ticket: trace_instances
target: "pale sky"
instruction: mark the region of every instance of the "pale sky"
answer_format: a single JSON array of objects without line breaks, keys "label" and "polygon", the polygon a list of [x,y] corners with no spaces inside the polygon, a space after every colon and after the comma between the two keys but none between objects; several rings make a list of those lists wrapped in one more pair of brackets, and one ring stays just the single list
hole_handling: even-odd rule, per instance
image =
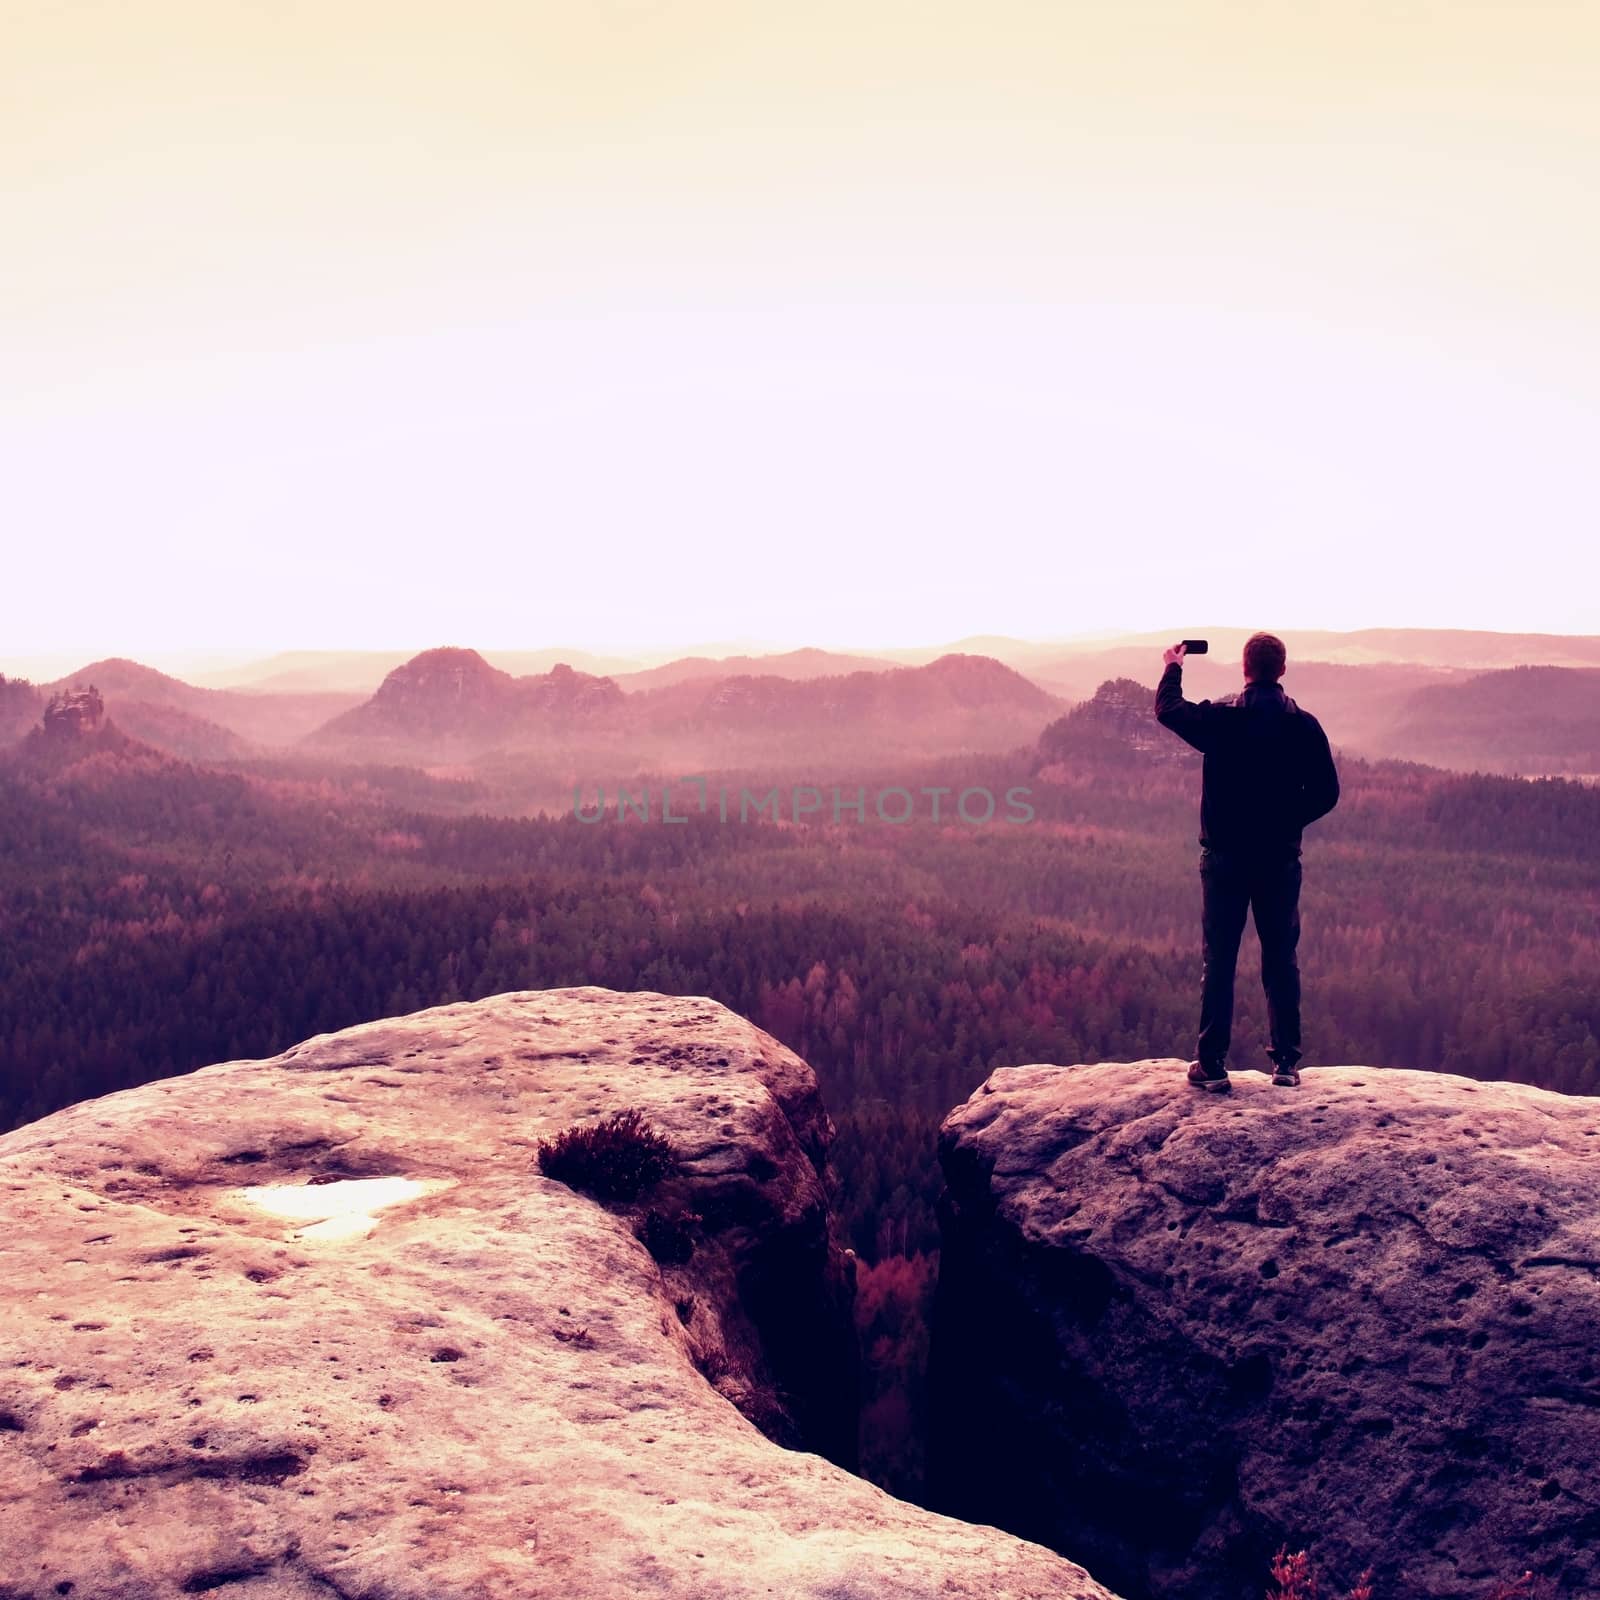
[{"label": "pale sky", "polygon": [[1600,205],[1600,8],[1590,0],[1167,0],[765,0],[510,0],[6,1],[0,73],[0,653],[577,644],[612,651],[730,637],[830,646],[913,645],[987,632],[1033,637],[1199,623],[1277,627],[1448,626],[1600,633]]}]

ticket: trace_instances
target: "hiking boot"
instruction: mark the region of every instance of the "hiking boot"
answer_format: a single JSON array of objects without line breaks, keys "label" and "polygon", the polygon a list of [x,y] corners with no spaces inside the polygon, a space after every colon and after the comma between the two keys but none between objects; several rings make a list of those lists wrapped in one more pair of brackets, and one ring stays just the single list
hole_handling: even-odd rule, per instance
[{"label": "hiking boot", "polygon": [[1299,1086],[1301,1079],[1297,1066],[1294,1061],[1282,1062],[1273,1057],[1272,1080],[1273,1085],[1286,1087]]},{"label": "hiking boot", "polygon": [[1197,1059],[1190,1064],[1187,1074],[1188,1083],[1209,1092],[1218,1093],[1228,1093],[1232,1085],[1224,1067],[1209,1068]]}]

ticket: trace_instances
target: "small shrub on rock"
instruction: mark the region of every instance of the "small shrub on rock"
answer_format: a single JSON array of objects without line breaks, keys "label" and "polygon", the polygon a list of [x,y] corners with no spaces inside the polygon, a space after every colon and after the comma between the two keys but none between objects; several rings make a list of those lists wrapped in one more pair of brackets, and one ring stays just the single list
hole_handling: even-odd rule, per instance
[{"label": "small shrub on rock", "polygon": [[691,1228],[704,1220],[699,1214],[680,1209],[670,1214],[650,1208],[635,1226],[635,1232],[659,1264],[683,1264],[691,1258],[695,1247]]},{"label": "small shrub on rock", "polygon": [[669,1142],[646,1122],[639,1111],[631,1108],[615,1113],[591,1126],[574,1125],[562,1131],[553,1141],[540,1140],[537,1149],[538,1166],[545,1175],[603,1199],[633,1200],[677,1169],[678,1159]]}]

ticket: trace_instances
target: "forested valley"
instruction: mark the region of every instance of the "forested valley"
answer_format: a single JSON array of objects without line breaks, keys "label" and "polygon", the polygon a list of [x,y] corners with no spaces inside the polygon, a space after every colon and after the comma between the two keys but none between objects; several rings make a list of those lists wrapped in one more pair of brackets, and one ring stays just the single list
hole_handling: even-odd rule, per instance
[{"label": "forested valley", "polygon": [[[0,1131],[95,1095],[222,1060],[270,1056],[309,1035],[385,1015],[516,989],[578,984],[708,995],[755,1021],[811,1063],[837,1125],[835,1205],[860,1260],[860,1313],[871,1388],[862,1431],[866,1471],[899,1494],[917,1494],[925,1306],[936,1266],[937,1124],[997,1066],[1190,1056],[1198,990],[1197,767],[1179,752],[1137,748],[1082,726],[1006,756],[974,756],[866,772],[708,774],[711,787],[821,786],[1028,790],[1032,821],[973,824],[919,810],[901,826],[866,817],[721,821],[713,808],[676,823],[475,814],[460,786],[393,769],[207,769],[117,739],[65,753],[16,750],[0,758]],[[1600,790],[1574,781],[1484,777],[1345,758],[1341,806],[1307,834],[1302,944],[1307,1061],[1442,1070],[1587,1094],[1600,1090]],[[1248,933],[1241,961],[1233,1066],[1263,1063],[1264,1010]],[[659,790],[673,775],[632,772],[622,781]]]}]

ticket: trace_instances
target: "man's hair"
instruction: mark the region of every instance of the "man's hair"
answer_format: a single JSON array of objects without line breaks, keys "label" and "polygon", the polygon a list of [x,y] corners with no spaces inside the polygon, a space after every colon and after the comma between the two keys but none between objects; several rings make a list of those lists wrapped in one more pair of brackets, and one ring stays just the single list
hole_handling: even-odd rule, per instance
[{"label": "man's hair", "polygon": [[1276,682],[1283,676],[1286,665],[1286,649],[1281,639],[1268,633],[1258,632],[1247,639],[1243,654],[1243,671],[1248,680],[1258,682]]}]

